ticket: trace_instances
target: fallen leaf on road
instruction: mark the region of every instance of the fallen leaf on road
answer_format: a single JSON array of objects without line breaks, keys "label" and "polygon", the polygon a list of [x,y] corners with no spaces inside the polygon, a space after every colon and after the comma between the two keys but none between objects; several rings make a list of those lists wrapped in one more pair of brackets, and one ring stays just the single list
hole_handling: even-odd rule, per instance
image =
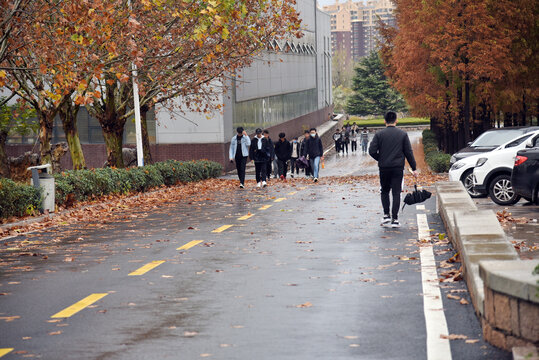
[{"label": "fallen leaf on road", "polygon": [[470,303],[464,298],[463,297],[460,301],[461,304],[463,305],[467,305]]},{"label": "fallen leaf on road", "polygon": [[447,298],[456,300],[460,300],[461,299],[460,297],[455,295],[447,294]]},{"label": "fallen leaf on road", "polygon": [[28,340],[33,338],[28,336],[26,337],[22,337],[22,340]]},{"label": "fallen leaf on road", "polygon": [[208,353],[204,353],[199,356],[201,357],[209,357],[213,355]]},{"label": "fallen leaf on road", "polygon": [[244,326],[242,325],[233,325],[232,327],[237,329],[244,328]]},{"label": "fallen leaf on road", "polygon": [[193,337],[199,334],[197,333],[199,332],[193,331],[193,332],[185,331],[183,334],[184,337]]},{"label": "fallen leaf on road", "polygon": [[443,334],[439,336],[441,339],[456,340],[463,340],[467,339],[467,335],[455,334],[443,335]]},{"label": "fallen leaf on road", "polygon": [[360,347],[360,345],[358,344],[350,344],[349,347]]},{"label": "fallen leaf on road", "polygon": [[298,308],[305,308],[312,307],[313,305],[312,303],[308,302],[298,305],[295,306]]},{"label": "fallen leaf on road", "polygon": [[56,331],[52,332],[49,332],[48,335],[59,335],[63,332],[61,331]]},{"label": "fallen leaf on road", "polygon": [[469,339],[465,340],[465,343],[469,344],[473,344],[479,342],[479,340],[477,339]]},{"label": "fallen leaf on road", "polygon": [[344,336],[343,338],[350,340],[354,339],[358,339],[358,336]]},{"label": "fallen leaf on road", "polygon": [[172,278],[175,276],[167,275],[163,275],[160,277],[165,278]]},{"label": "fallen leaf on road", "polygon": [[64,262],[73,262],[74,260],[74,258],[72,257],[66,257],[65,259],[64,257]]},{"label": "fallen leaf on road", "polygon": [[229,344],[220,344],[220,347],[225,348],[232,346]]}]

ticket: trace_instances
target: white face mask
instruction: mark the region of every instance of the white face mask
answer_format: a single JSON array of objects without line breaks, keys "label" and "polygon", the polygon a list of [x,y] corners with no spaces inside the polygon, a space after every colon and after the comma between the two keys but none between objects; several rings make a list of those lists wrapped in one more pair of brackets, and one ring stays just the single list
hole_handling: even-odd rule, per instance
[{"label": "white face mask", "polygon": [[316,133],[311,133],[312,134],[310,134],[312,138],[313,136],[313,139],[316,135]]}]

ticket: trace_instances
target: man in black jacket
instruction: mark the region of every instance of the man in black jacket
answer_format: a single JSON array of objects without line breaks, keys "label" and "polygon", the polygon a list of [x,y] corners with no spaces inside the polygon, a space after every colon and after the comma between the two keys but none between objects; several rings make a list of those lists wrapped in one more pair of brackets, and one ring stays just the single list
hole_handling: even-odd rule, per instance
[{"label": "man in black jacket", "polygon": [[320,163],[324,158],[324,151],[322,143],[320,137],[318,136],[316,128],[311,128],[309,138],[306,143],[306,153],[309,160],[314,179],[314,182],[318,182]]},{"label": "man in black jacket", "polygon": [[249,151],[250,158],[254,161],[255,165],[256,179],[257,183],[257,187],[266,187],[266,172],[267,164],[270,158],[271,152],[271,148],[269,142],[262,134],[262,131],[259,127],[256,131],[256,136],[252,139]]},{"label": "man in black jacket", "polygon": [[[275,159],[275,151],[274,144],[269,135],[269,130],[265,129],[263,131],[263,136],[268,140],[270,148],[271,148],[270,153],[270,158],[267,162],[266,175],[268,182],[271,178],[272,170],[272,165]],[[273,169],[273,171],[275,175],[276,178],[277,176],[277,169]]]},{"label": "man in black jacket", "polygon": [[275,144],[275,155],[277,159],[278,170],[278,174],[281,180],[286,180],[287,167],[287,163],[291,156],[292,150],[290,142],[286,138],[284,133],[279,133],[279,140]]},{"label": "man in black jacket", "polygon": [[[381,189],[381,198],[384,214],[381,225],[384,226],[390,226],[396,228],[401,227],[398,218],[398,213],[400,205],[400,196],[402,191],[403,173],[406,159],[417,177],[416,163],[407,133],[401,130],[396,128],[397,120],[397,113],[389,111],[385,116],[386,129],[380,131],[376,133],[369,147],[369,153],[374,159],[378,161]],[[393,202],[390,216],[390,203],[389,192],[392,191]]]}]

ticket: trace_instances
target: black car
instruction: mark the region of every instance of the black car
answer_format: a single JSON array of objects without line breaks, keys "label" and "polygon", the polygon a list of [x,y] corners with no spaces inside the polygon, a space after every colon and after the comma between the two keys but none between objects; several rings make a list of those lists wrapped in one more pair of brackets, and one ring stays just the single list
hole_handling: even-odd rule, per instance
[{"label": "black car", "polygon": [[[539,146],[518,151],[515,161],[511,179],[513,190],[519,195],[531,202],[539,203]],[[538,146],[537,142],[534,146]]]},{"label": "black car", "polygon": [[521,135],[532,131],[539,130],[539,126],[534,126],[532,127],[517,127],[494,129],[485,132],[472,142],[468,144],[468,146],[460,150],[451,157],[450,164],[451,166],[459,160],[479,153],[492,151],[499,146]]}]

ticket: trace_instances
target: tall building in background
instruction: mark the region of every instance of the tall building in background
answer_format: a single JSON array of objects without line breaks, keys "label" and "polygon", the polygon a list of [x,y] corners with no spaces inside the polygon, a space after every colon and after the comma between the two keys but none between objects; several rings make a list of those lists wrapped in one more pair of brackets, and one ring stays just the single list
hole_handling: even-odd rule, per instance
[{"label": "tall building in background", "polygon": [[377,25],[378,19],[391,26],[396,26],[396,21],[394,15],[395,6],[391,0],[371,0],[363,2],[357,2],[350,0],[346,2],[340,2],[336,0],[335,4],[322,7],[331,17],[331,25],[332,47],[334,55],[338,51],[344,51],[349,59],[357,60],[375,50],[380,36],[377,30]]}]

